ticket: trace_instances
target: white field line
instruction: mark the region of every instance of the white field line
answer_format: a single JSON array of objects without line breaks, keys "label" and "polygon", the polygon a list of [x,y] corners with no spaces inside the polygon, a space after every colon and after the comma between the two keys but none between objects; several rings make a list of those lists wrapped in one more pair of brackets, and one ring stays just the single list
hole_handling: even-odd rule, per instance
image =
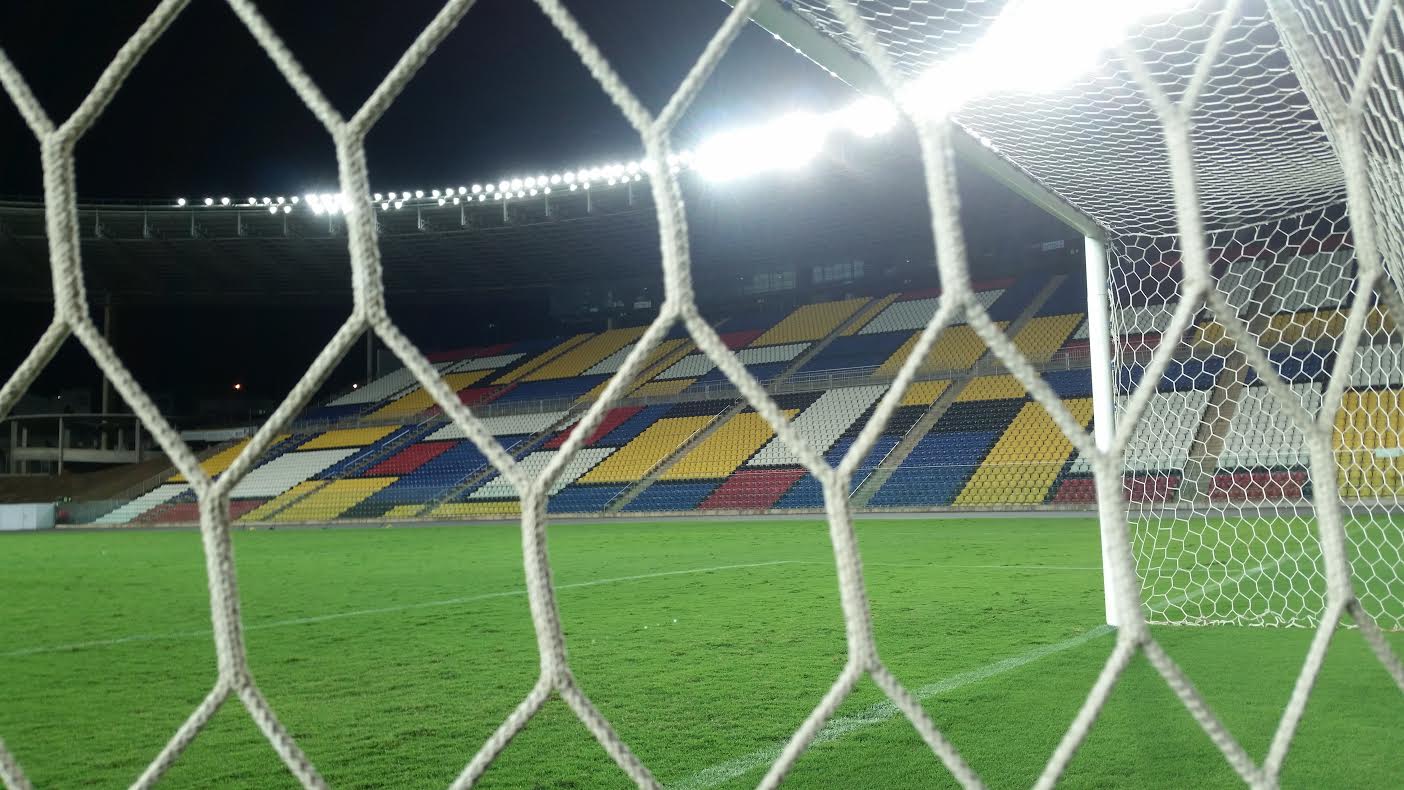
[{"label": "white field line", "polygon": [[[956,690],[1023,667],[1051,655],[1078,647],[1114,631],[1111,626],[1102,625],[1060,642],[1039,646],[1020,654],[919,687],[913,693],[919,701]],[[780,755],[785,743],[776,744],[711,766],[667,786],[671,790],[707,790],[754,771],[770,766]],[[853,715],[831,719],[814,739],[809,748],[842,738],[856,731],[878,725],[902,715],[899,709],[888,700],[882,700]],[[1231,577],[1173,598],[1158,607],[1168,608],[1208,594],[1226,585],[1270,570],[1284,560],[1247,569],[1235,578]],[[989,566],[993,568],[1009,568],[1018,566]],[[953,566],[912,566],[917,567],[957,567]],[[1057,566],[1029,566],[1047,568]]]},{"label": "white field line", "polygon": [[[244,630],[260,630],[318,623],[342,619],[395,613],[420,609],[451,606],[499,598],[525,596],[525,588],[439,600],[340,612],[271,621],[244,625]],[[0,652],[0,658],[72,651],[140,642],[212,637],[212,632],[207,628],[199,630],[133,635],[109,639],[54,645],[43,645]],[[556,585],[557,590],[574,589],[676,576],[794,564],[801,564],[791,559],[764,562],[724,565],[608,578]]]}]

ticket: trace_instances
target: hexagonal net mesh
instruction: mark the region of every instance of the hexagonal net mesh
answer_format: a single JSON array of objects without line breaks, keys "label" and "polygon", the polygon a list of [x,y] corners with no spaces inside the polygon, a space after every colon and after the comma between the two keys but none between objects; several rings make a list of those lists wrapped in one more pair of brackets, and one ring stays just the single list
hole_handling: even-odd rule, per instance
[{"label": "hexagonal net mesh", "polygon": [[[250,0],[228,0],[234,12],[333,139],[339,164],[355,298],[351,315],[287,397],[218,480],[212,480],[94,326],[86,307],[76,221],[74,149],[141,57],[187,3],[164,0],[124,45],[70,119],[52,122],[9,60],[0,52],[0,82],[41,144],[55,307],[54,322],[0,390],[3,417],[68,336],[86,348],[198,495],[218,672],[212,688],[134,784],[154,785],[222,706],[236,697],[297,780],[308,788],[326,783],[264,699],[248,666],[229,531],[229,494],[361,333],[373,330],[521,497],[523,561],[541,668],[539,679],[463,769],[453,787],[471,786],[549,697],[560,696],[629,778],[644,788],[659,784],[579,687],[570,670],[546,546],[546,493],[666,332],[680,323],[823,487],[848,642],[847,664],[765,774],[761,786],[775,787],[864,675],[873,679],[962,786],[982,787],[980,777],[881,659],[874,637],[848,495],[852,478],[944,328],[963,317],[1079,451],[1096,490],[1118,637],[1101,673],[1036,784],[1056,783],[1133,656],[1143,653],[1245,783],[1274,786],[1336,626],[1351,621],[1403,691],[1404,671],[1376,622],[1396,625],[1399,611],[1352,562],[1366,544],[1378,547],[1377,578],[1398,567],[1398,535],[1390,529],[1394,412],[1390,384],[1352,385],[1357,369],[1370,382],[1400,369],[1386,340],[1403,311],[1392,286],[1400,272],[1398,85],[1400,16],[1389,0],[1374,6],[1211,3],[1166,15],[1166,2],[1072,4],[1120,22],[1092,27],[1108,35],[1088,73],[1036,95],[995,83],[988,95],[943,97],[975,81],[923,81],[921,73],[978,48],[983,32],[1046,29],[1050,3],[794,2],[796,10],[864,55],[915,125],[926,174],[944,296],[905,364],[842,460],[832,467],[803,438],[697,311],[690,278],[686,216],[677,181],[667,167],[673,127],[760,1],[740,0],[664,108],[655,114],[640,103],[559,0],[536,2],[641,138],[657,212],[666,297],[658,316],[552,460],[532,476],[497,443],[387,314],[364,149],[367,132],[473,3],[449,0],[364,104],[349,119],[335,109]],[[1113,272],[1115,327],[1161,326],[1118,352],[1127,390],[1108,441],[1097,443],[988,314],[971,289],[952,164],[955,126],[967,128],[1104,227]],[[1178,619],[1315,623],[1318,631],[1266,758],[1248,756],[1152,634],[1144,612],[1161,610]],[[1298,458],[1305,513],[1270,502],[1268,527],[1242,528],[1214,492],[1218,476],[1191,471],[1191,455],[1202,471],[1237,458],[1254,466]],[[1183,417],[1167,395],[1203,400],[1212,438],[1184,451],[1175,509],[1128,494],[1125,473],[1165,449],[1162,440],[1139,438]],[[1281,574],[1302,579],[1278,600],[1254,591],[1252,579]],[[0,778],[11,788],[30,786],[15,756],[0,743]],[[1310,358],[1327,371],[1319,381],[1293,373]],[[1178,386],[1187,377],[1214,378],[1210,387]],[[1134,20],[1124,8],[1162,6]],[[1009,63],[1039,51],[1005,52]]]},{"label": "hexagonal net mesh", "polygon": [[[1357,594],[1383,627],[1404,628],[1404,534],[1398,521],[1404,454],[1399,386],[1404,383],[1393,291],[1404,272],[1401,177],[1401,39],[1399,10],[1393,3],[1354,1],[1074,3],[1043,16],[1016,2],[858,2],[857,10],[896,74],[911,83],[929,79],[954,63],[979,64],[992,40],[1017,41],[1026,72],[1085,56],[1085,68],[1052,93],[1014,89],[973,97],[952,113],[953,121],[1107,230],[1117,420],[1128,435],[1122,474],[1144,600],[1156,620],[1181,623],[1318,624],[1327,608],[1327,578],[1314,505],[1337,499]],[[809,24],[857,53],[864,38],[823,0],[798,0],[796,10]],[[1310,458],[1314,438],[1334,461],[1318,469]],[[1141,409],[1127,408],[1143,381],[1149,394]],[[1072,472],[1092,477],[1091,459],[1078,458]],[[1095,40],[1099,29],[1123,31],[1120,40]],[[1021,13],[1038,21],[1021,30]]]}]

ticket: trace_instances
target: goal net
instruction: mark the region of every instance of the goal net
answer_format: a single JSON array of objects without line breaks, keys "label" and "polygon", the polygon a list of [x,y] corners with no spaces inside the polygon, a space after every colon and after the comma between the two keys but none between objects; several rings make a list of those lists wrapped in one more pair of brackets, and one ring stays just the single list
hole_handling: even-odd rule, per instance
[{"label": "goal net", "polygon": [[[958,64],[986,66],[995,90],[964,102],[952,114],[961,128],[1095,221],[1106,237],[1116,425],[1128,434],[1122,473],[1135,558],[1147,611],[1165,622],[1315,625],[1327,611],[1327,568],[1316,507],[1335,501],[1360,604],[1386,629],[1404,628],[1404,533],[1398,517],[1404,482],[1404,377],[1394,289],[1404,271],[1401,81],[1401,30],[1398,4],[1354,0],[1124,3],[860,2],[856,7],[893,71],[912,82],[928,81]],[[859,53],[863,42],[823,0],[800,0],[797,12],[817,30]],[[1039,69],[1065,70],[1064,84],[1052,90],[1030,90]],[[1084,456],[1071,471],[1091,478],[1093,464]],[[1142,383],[1148,398],[1127,409]]]},{"label": "goal net", "polygon": [[[546,501],[554,483],[669,330],[681,324],[823,488],[848,643],[847,662],[764,776],[763,787],[777,786],[859,680],[873,679],[962,786],[979,787],[982,780],[883,661],[875,641],[848,496],[851,480],[942,330],[963,319],[1044,409],[1077,449],[1097,496],[1116,645],[1037,783],[1044,788],[1060,778],[1132,657],[1143,654],[1246,783],[1274,786],[1334,630],[1352,623],[1403,691],[1404,668],[1379,629],[1399,627],[1397,499],[1401,416],[1394,322],[1404,316],[1394,285],[1404,273],[1400,9],[1388,0],[1087,0],[1066,3],[983,0],[739,1],[668,103],[655,113],[639,101],[559,0],[536,2],[639,135],[659,221],[665,300],[653,323],[544,470],[526,469],[502,449],[387,313],[363,139],[472,3],[450,0],[353,116],[339,114],[251,0],[229,0],[232,9],[335,142],[355,297],[353,312],[291,393],[218,479],[211,480],[87,315],[79,250],[73,152],[135,65],[186,4],[164,0],[125,44],[70,119],[53,121],[0,52],[0,82],[41,144],[56,319],[0,390],[2,417],[70,335],[85,347],[198,495],[218,670],[213,686],[135,783],[154,785],[224,704],[241,704],[302,786],[326,783],[266,702],[248,667],[230,539],[229,494],[362,333],[374,331],[521,497],[523,560],[542,673],[518,706],[467,762],[454,787],[471,786],[551,696],[561,697],[632,781],[645,788],[658,783],[572,676],[546,549]],[[809,446],[696,310],[689,267],[687,216],[673,162],[673,127],[751,16],[792,15],[875,76],[865,88],[891,96],[917,128],[944,295],[907,361],[840,463],[832,466]],[[972,294],[952,160],[972,139],[994,164],[1086,229],[1090,251],[1104,250],[1115,362],[1116,418],[1088,433]],[[1266,757],[1249,756],[1147,627],[1147,611],[1181,622],[1298,623],[1319,629]],[[9,787],[28,787],[20,762],[0,744],[0,776]]]}]

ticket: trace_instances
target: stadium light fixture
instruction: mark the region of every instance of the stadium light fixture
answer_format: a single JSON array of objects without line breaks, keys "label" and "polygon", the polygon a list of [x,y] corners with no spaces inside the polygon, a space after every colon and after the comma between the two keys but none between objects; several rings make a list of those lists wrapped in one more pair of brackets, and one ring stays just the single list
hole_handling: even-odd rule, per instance
[{"label": "stadium light fixture", "polygon": [[457,192],[459,196],[463,196],[467,194],[467,187],[463,186],[458,186]]},{"label": "stadium light fixture", "polygon": [[531,196],[535,196],[538,194],[538,190],[535,188],[533,188],[529,190],[529,195]]},{"label": "stadium light fixture", "polygon": [[432,189],[432,197],[437,198],[441,198],[441,193],[439,189]]},{"label": "stadium light fixture", "polygon": [[275,202],[279,205],[283,205],[286,202],[284,197],[280,196],[275,198]]},{"label": "stadium light fixture", "polygon": [[511,179],[510,188],[513,190],[521,190],[524,186],[522,178]]},{"label": "stadium light fixture", "polygon": [[497,186],[497,192],[506,192],[510,187],[510,183],[504,180],[499,182]]},{"label": "stadium light fixture", "polygon": [[472,194],[476,195],[481,194],[483,189],[481,184],[476,183],[472,185],[471,190]]},{"label": "stadium light fixture", "polygon": [[403,200],[397,200],[394,204],[395,209],[398,210],[403,207]]},{"label": "stadium light fixture", "polygon": [[204,200],[204,206],[212,206],[214,203],[214,199],[207,196]]},{"label": "stadium light fixture", "polygon": [[425,193],[421,190],[416,190],[414,193],[414,197],[417,199],[422,199]]},{"label": "stadium light fixture", "polygon": [[822,148],[830,133],[829,126],[821,116],[806,112],[792,112],[766,124],[724,132],[710,138],[697,149],[696,168],[705,178],[715,181],[726,181],[774,170],[795,170],[811,162]]},{"label": "stadium light fixture", "polygon": [[461,201],[461,197],[455,196],[452,201],[454,205],[460,205]]},{"label": "stadium light fixture", "polygon": [[1075,3],[1014,2],[1006,6],[973,46],[933,67],[900,91],[899,99],[909,108],[936,117],[946,116],[977,97],[1002,92],[1045,93],[1060,90],[1094,69],[1106,50],[1124,39],[1133,25],[1144,18],[1170,14],[1191,5],[1194,0],[1081,0]]},{"label": "stadium light fixture", "polygon": [[390,207],[390,202],[381,202],[380,205],[383,211],[388,211]]},{"label": "stadium light fixture", "polygon": [[437,202],[438,206],[442,207],[446,204],[446,200],[442,197],[438,197]]},{"label": "stadium light fixture", "polygon": [[383,197],[382,193],[377,192],[373,194],[373,198],[374,202],[382,202],[384,198]]},{"label": "stadium light fixture", "polygon": [[282,209],[284,214],[289,214],[291,211],[291,205],[287,204],[283,204]]},{"label": "stadium light fixture", "polygon": [[478,201],[481,202],[485,201],[487,195],[483,194],[479,194],[478,197]]},{"label": "stadium light fixture", "polygon": [[257,201],[255,197],[251,196],[247,198],[247,204],[251,206],[257,205]]},{"label": "stadium light fixture", "polygon": [[177,199],[176,204],[179,207],[184,207],[187,202],[185,198],[182,197]]},{"label": "stadium light fixture", "polygon": [[267,207],[270,214],[276,215],[278,211],[278,207],[275,205],[270,205]]},{"label": "stadium light fixture", "polygon": [[229,206],[231,203],[231,199],[228,197],[220,197],[220,204],[223,206]]},{"label": "stadium light fixture", "polygon": [[295,195],[291,197],[291,203],[294,204],[298,204],[300,200],[298,196]]},{"label": "stadium light fixture", "polygon": [[562,180],[562,176],[559,174],[553,174],[550,176],[549,183],[552,185],[559,185]]}]

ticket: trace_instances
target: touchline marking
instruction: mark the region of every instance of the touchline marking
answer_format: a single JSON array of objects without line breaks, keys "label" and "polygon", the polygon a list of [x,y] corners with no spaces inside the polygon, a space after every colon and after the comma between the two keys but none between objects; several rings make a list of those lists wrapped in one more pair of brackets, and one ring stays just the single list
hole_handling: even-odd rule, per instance
[{"label": "touchline marking", "polygon": [[[319,623],[335,620],[401,612],[419,609],[450,606],[499,598],[525,596],[525,588],[455,598],[286,619],[245,625],[244,630],[259,630]],[[17,657],[49,653],[64,652],[141,642],[188,639],[213,636],[209,629],[158,634],[144,634],[101,640],[23,648],[0,653],[0,658]],[[676,576],[765,567],[800,563],[794,560],[778,560],[765,562],[725,565],[615,577],[555,585],[556,590],[574,589]]]},{"label": "touchline marking", "polygon": [[[918,700],[923,700],[1015,670],[1053,654],[1075,648],[1114,631],[1111,626],[1103,625],[1061,642],[1050,644],[920,687],[913,692]],[[706,768],[679,782],[666,785],[671,790],[707,790],[774,763],[779,757],[785,744],[781,743]],[[831,719],[813,739],[810,748],[844,737],[858,730],[881,724],[902,714],[892,702],[883,700],[854,715]]]},{"label": "touchline marking", "polygon": [[[1051,655],[1081,646],[1115,630],[1112,626],[1102,625],[1063,641],[1037,647],[1020,654],[922,686],[913,692],[918,701],[962,688],[1020,668]],[[780,743],[703,769],[680,781],[665,785],[671,790],[707,790],[759,769],[772,765],[779,757],[786,743]],[[882,724],[902,714],[888,699],[872,705],[855,715],[831,719],[814,738],[809,748],[844,737],[858,730]],[[1202,597],[1227,585],[1271,570],[1288,558],[1283,558],[1274,562],[1245,569],[1235,578],[1229,578],[1177,596],[1156,607],[1149,607],[1153,613]],[[1005,569],[1012,566],[990,566]]]}]

